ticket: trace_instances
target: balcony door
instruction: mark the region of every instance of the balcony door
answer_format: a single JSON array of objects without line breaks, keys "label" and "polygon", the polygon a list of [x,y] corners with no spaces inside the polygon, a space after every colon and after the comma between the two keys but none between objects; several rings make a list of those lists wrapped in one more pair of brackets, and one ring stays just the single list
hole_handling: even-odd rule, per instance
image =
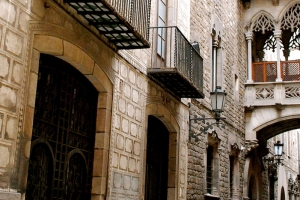
[{"label": "balcony door", "polygon": [[149,116],[148,119],[147,145],[146,164],[145,196],[145,200],[167,200],[168,178],[168,169],[169,147],[169,132],[165,126],[160,120],[153,116]]},{"label": "balcony door", "polygon": [[41,55],[40,60],[34,117],[32,135],[32,141],[26,193],[26,199],[31,200],[47,200],[51,199],[76,200],[91,199],[91,187],[94,151],[95,129],[98,93],[86,78],[75,69],[67,63],[53,56]]}]

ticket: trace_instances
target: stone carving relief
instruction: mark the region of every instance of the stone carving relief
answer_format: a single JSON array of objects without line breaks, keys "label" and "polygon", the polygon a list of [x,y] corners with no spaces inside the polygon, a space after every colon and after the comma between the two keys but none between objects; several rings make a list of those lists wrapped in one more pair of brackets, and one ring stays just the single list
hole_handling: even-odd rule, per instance
[{"label": "stone carving relief", "polygon": [[274,99],[274,88],[269,88],[271,87],[267,88],[266,87],[264,88],[256,88],[256,99]]},{"label": "stone carving relief", "polygon": [[300,88],[298,87],[285,87],[285,98],[300,98]]},{"label": "stone carving relief", "polygon": [[252,29],[255,32],[259,32],[261,31],[263,35],[265,32],[266,31],[272,31],[276,28],[274,28],[274,24],[272,20],[267,16],[265,14],[261,14],[254,22],[254,25]]},{"label": "stone carving relief", "polygon": [[232,144],[231,145],[231,152],[228,153],[232,155],[235,156],[239,156],[239,155],[241,151],[241,150],[236,142]]},{"label": "stone carving relief", "polygon": [[250,151],[251,152],[259,146],[258,142],[255,138],[254,140],[246,140],[245,143],[245,148],[243,149],[245,153],[246,156],[249,155]]}]

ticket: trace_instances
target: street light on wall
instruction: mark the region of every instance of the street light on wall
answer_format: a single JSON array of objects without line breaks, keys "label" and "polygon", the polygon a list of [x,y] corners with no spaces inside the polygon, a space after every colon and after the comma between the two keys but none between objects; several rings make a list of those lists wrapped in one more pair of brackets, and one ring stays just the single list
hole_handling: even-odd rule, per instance
[{"label": "street light on wall", "polygon": [[280,143],[280,141],[276,141],[278,142],[274,144],[274,152],[275,156],[279,158],[279,160],[282,155],[283,143]]},{"label": "street light on wall", "polygon": [[263,158],[263,163],[264,161],[265,166],[269,167],[268,168],[272,166],[277,168],[277,166],[281,164],[281,159],[282,161],[281,157],[282,155],[283,143],[280,143],[280,141],[277,141],[274,145],[274,156],[266,157],[268,158]]},{"label": "street light on wall", "polygon": [[274,156],[271,156],[263,159],[264,167],[265,165],[268,169],[268,174],[270,182],[270,191],[269,189],[270,195],[270,200],[274,200],[274,182],[278,180],[277,173],[277,167],[281,164],[281,160],[283,145],[284,144],[279,142],[281,141],[277,141],[274,145]]},{"label": "street light on wall", "polygon": [[212,109],[212,111],[215,115],[215,120],[216,118],[217,122],[221,119],[220,114],[222,111],[223,113],[223,109],[225,102],[225,98],[227,94],[226,95],[225,91],[222,91],[220,86],[217,86],[215,90],[215,91],[210,93]]},{"label": "street light on wall", "polygon": [[[199,117],[196,115],[194,115],[192,119],[190,115],[190,124],[189,122],[190,128],[190,138],[195,138],[196,142],[198,141],[198,136],[203,133],[207,133],[208,130],[213,128],[213,124],[214,125],[220,126],[218,125],[221,124],[220,120],[226,118],[221,117],[221,113],[225,110],[223,110],[225,103],[226,92],[222,90],[220,86],[216,86],[216,90],[210,93],[211,101],[212,111],[214,114],[214,118],[205,118],[205,116]],[[194,123],[197,123],[197,121],[201,121],[207,125],[203,128],[200,128],[200,132],[198,133],[191,131],[191,121],[194,121]],[[206,124],[205,121],[206,120],[216,120],[216,122],[212,123],[207,122]]]}]

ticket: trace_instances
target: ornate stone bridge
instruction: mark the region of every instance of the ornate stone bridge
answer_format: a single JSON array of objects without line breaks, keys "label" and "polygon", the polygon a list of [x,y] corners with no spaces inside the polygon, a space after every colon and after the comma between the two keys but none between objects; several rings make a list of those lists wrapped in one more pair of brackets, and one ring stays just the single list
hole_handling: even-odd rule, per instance
[{"label": "ornate stone bridge", "polygon": [[266,82],[254,83],[246,84],[245,96],[246,122],[246,140],[255,140],[257,139],[260,144],[264,144],[266,140],[282,132],[298,128],[300,128],[300,82],[296,81],[288,81],[286,82]]}]

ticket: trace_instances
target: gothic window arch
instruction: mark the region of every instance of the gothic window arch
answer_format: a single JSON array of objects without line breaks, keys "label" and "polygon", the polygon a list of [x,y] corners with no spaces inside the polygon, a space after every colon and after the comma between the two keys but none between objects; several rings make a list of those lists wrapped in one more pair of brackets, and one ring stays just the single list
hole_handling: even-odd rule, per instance
[{"label": "gothic window arch", "polygon": [[281,29],[285,30],[289,29],[293,32],[298,28],[300,27],[299,14],[300,16],[300,3],[296,3],[296,4],[288,9],[284,15],[281,20]]},{"label": "gothic window arch", "polygon": [[274,31],[275,29],[274,23],[272,19],[267,15],[265,13],[261,13],[253,22],[252,32],[262,32],[260,33],[265,34],[266,31]]},{"label": "gothic window arch", "polygon": [[275,27],[273,18],[266,13],[260,13],[253,21],[251,30],[254,34],[253,49],[253,54],[252,56],[255,62],[259,61],[263,61],[265,57],[265,52],[266,48],[274,50],[276,46],[276,41],[272,38]]}]

